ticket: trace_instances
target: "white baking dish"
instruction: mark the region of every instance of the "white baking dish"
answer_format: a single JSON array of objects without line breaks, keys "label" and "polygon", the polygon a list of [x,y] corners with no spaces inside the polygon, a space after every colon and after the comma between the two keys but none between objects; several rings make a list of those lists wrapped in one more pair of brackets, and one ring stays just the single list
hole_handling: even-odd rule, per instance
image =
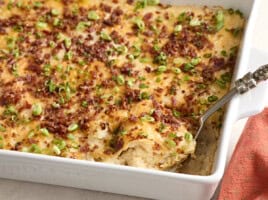
[{"label": "white baking dish", "polygon": [[[202,176],[190,175],[134,168],[125,166],[121,166],[77,160],[49,156],[32,154],[16,152],[12,151],[0,150],[0,177],[14,179],[66,186],[103,191],[150,198],[170,200],[174,199],[193,200],[209,200],[223,175],[226,162],[227,152],[233,123],[240,118],[245,117],[260,112],[264,106],[268,96],[268,92],[265,93],[265,85],[267,89],[267,83],[261,85],[247,94],[233,99],[229,105],[221,135],[219,146],[214,165],[214,169],[212,175],[208,176]],[[234,75],[234,79],[239,78],[249,70],[254,70],[248,64],[250,44],[254,33],[254,26],[258,8],[259,0],[168,0],[164,0],[160,2],[182,5],[184,4],[201,5],[221,5],[225,7],[230,7],[242,10],[248,18],[247,29],[245,33],[244,40],[240,53],[236,70]],[[258,98],[258,104],[255,103]]]}]

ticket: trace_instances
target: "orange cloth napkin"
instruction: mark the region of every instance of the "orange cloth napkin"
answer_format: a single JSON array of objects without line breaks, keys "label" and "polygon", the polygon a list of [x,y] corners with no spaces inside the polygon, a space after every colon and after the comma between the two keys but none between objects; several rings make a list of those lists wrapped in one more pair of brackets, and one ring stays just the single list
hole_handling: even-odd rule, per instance
[{"label": "orange cloth napkin", "polygon": [[250,118],[247,123],[240,139],[237,145],[229,165],[224,176],[220,193],[219,200],[268,200],[268,107],[263,112]]}]

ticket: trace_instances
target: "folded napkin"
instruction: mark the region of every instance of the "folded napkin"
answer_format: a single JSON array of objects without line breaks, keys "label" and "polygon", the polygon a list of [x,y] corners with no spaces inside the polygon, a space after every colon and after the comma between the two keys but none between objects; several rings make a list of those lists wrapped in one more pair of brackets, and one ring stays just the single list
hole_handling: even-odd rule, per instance
[{"label": "folded napkin", "polygon": [[220,193],[219,200],[268,200],[268,107],[263,112],[250,118],[249,119],[246,125],[232,157],[223,179]]}]

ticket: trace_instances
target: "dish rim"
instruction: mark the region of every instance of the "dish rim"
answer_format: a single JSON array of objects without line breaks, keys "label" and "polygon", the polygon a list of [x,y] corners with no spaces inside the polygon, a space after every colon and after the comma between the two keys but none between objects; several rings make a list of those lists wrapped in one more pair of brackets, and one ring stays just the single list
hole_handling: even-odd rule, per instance
[{"label": "dish rim", "polygon": [[[36,160],[40,160],[47,161],[52,163],[54,162],[60,164],[83,166],[98,168],[109,169],[119,171],[123,173],[137,173],[155,176],[164,176],[171,179],[178,179],[189,182],[210,183],[212,184],[218,182],[222,178],[224,171],[226,163],[228,146],[230,139],[230,133],[224,130],[230,130],[231,124],[237,119],[239,114],[239,110],[235,115],[231,115],[231,109],[238,106],[239,101],[237,98],[232,100],[229,104],[226,109],[226,113],[223,122],[223,126],[221,130],[221,135],[219,139],[218,144],[217,151],[214,160],[214,169],[210,175],[205,176],[170,172],[168,171],[164,171],[127,166],[108,163],[104,163],[86,160],[82,160],[46,155],[21,152],[14,151],[10,150],[0,149],[0,158],[5,155],[8,159],[15,158],[22,159],[24,158]],[[247,25],[244,33],[243,40],[240,47],[239,54],[236,64],[235,71],[233,74],[233,80],[238,78],[241,74],[243,70],[242,64],[247,60],[246,56],[248,55],[249,51],[249,44],[252,38],[254,23],[256,19],[257,13],[256,11],[260,3],[260,0],[253,0],[252,7],[248,17]]]}]

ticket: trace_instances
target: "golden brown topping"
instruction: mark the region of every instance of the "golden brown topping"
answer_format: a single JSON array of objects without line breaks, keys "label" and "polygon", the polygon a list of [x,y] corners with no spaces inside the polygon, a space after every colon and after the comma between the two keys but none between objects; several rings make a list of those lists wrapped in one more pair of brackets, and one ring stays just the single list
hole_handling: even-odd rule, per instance
[{"label": "golden brown topping", "polygon": [[199,115],[228,90],[244,24],[243,18],[239,12],[231,13],[220,7],[208,8],[185,6],[170,6],[159,4],[158,0],[142,1],[120,0],[106,1],[102,0],[96,1],[63,0],[31,1],[27,0],[15,1],[4,0],[0,8],[0,148],[74,158],[116,163],[158,169],[165,169],[183,161],[196,147],[191,133],[194,129]]}]

